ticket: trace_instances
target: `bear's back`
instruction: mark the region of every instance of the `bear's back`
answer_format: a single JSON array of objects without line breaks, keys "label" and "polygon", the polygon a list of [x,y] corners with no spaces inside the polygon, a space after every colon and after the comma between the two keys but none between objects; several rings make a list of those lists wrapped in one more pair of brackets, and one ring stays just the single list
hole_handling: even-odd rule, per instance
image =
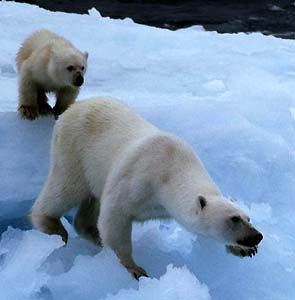
[{"label": "bear's back", "polygon": [[72,150],[83,148],[84,152],[95,153],[97,148],[102,152],[108,152],[114,157],[131,143],[155,132],[160,131],[151,124],[147,122],[135,113],[126,105],[119,101],[110,98],[98,97],[75,103],[63,114],[57,122],[55,132],[56,132],[58,147],[62,147],[71,145]]},{"label": "bear's back", "polygon": [[153,125],[147,122],[126,105],[118,100],[106,97],[95,97],[97,98],[92,98],[85,101],[78,102],[72,105],[60,118],[58,122],[63,123],[70,124],[70,128],[75,127],[80,130],[82,130],[88,136],[94,136],[109,135],[109,131],[113,131],[123,135],[130,136],[141,130],[147,130],[156,129]]},{"label": "bear's back", "polygon": [[99,189],[103,186],[106,176],[117,162],[128,157],[128,153],[133,152],[139,141],[160,131],[151,124],[145,121],[125,105],[118,101],[108,98],[100,97],[78,102],[70,106],[68,110],[64,112],[56,123],[53,136],[52,151],[53,159],[64,169],[68,167],[75,173],[83,172],[87,178],[90,185]]}]

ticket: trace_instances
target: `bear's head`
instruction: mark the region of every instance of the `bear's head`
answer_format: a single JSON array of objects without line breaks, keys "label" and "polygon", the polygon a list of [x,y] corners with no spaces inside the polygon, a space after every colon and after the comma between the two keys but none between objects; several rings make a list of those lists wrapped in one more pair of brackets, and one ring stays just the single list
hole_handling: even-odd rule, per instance
[{"label": "bear's head", "polygon": [[57,83],[61,86],[65,86],[80,87],[84,82],[84,76],[86,72],[87,68],[87,64],[88,54],[87,52],[83,53],[75,49],[67,51],[62,52],[64,53],[56,52],[52,51],[51,59],[49,65],[49,71],[51,75]]},{"label": "bear's head", "polygon": [[250,223],[250,219],[232,200],[219,196],[205,196],[199,195],[197,198],[197,223],[198,232],[214,238],[223,242],[228,245],[250,248],[257,246],[263,238],[263,235]]}]

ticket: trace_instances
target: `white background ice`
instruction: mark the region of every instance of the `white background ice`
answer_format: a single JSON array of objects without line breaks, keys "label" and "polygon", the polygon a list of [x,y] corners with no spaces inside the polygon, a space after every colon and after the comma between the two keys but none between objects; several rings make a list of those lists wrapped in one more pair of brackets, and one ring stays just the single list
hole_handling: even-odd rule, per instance
[{"label": "white background ice", "polygon": [[[49,12],[34,6],[2,1],[0,5],[0,191],[0,231],[3,232],[0,243],[0,300],[36,299],[53,300],[139,299],[172,300],[176,299],[255,300],[295,300],[295,201],[295,122],[294,118],[295,96],[295,41],[279,39],[259,34],[229,34],[221,35],[194,27],[173,32],[135,24],[130,20],[114,20],[103,18],[93,8],[88,15],[81,15]],[[66,248],[58,237],[45,235],[30,229],[25,216],[47,177],[50,139],[54,120],[49,118],[30,122],[20,120],[15,113],[17,105],[17,79],[15,56],[20,44],[29,33],[39,28],[47,28],[70,39],[79,49],[89,51],[89,69],[79,99],[97,95],[107,95],[122,99],[149,120],[161,128],[177,134],[190,143],[224,193],[235,198],[250,215],[254,224],[263,232],[264,238],[257,257],[241,259],[226,254],[224,246],[205,238],[193,236],[173,222],[152,222],[135,226],[133,233],[135,260],[147,270],[151,278],[137,282],[129,276],[110,249],[98,249],[78,238],[68,222],[64,219],[71,237]],[[6,230],[8,225],[19,228]]]}]

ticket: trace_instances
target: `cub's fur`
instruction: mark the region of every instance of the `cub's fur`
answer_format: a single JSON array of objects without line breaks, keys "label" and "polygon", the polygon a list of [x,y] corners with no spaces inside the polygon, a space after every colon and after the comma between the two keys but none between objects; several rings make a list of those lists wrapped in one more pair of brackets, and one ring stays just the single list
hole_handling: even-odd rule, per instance
[{"label": "cub's fur", "polygon": [[[26,39],[20,48],[17,55],[17,66],[19,77],[19,100],[18,109],[21,116],[26,119],[32,120],[42,115],[53,114],[57,116],[64,112],[75,100],[79,92],[79,88],[83,83],[87,65],[88,52],[82,53],[77,49],[67,40],[47,30],[42,30],[33,33]],[[53,92],[56,96],[56,105],[52,108],[48,103],[47,92]]]}]

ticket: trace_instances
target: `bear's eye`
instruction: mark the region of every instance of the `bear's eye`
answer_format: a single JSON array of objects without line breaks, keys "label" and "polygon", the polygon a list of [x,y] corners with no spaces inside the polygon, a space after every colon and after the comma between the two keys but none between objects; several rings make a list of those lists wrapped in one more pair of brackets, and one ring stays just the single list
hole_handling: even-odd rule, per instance
[{"label": "bear's eye", "polygon": [[81,68],[82,72],[84,70],[84,66],[82,66]]},{"label": "bear's eye", "polygon": [[74,69],[74,67],[72,66],[68,66],[67,69],[68,71],[72,72]]},{"label": "bear's eye", "polygon": [[234,223],[238,223],[240,220],[241,219],[237,216],[233,216],[232,218],[231,216],[231,221]]}]

